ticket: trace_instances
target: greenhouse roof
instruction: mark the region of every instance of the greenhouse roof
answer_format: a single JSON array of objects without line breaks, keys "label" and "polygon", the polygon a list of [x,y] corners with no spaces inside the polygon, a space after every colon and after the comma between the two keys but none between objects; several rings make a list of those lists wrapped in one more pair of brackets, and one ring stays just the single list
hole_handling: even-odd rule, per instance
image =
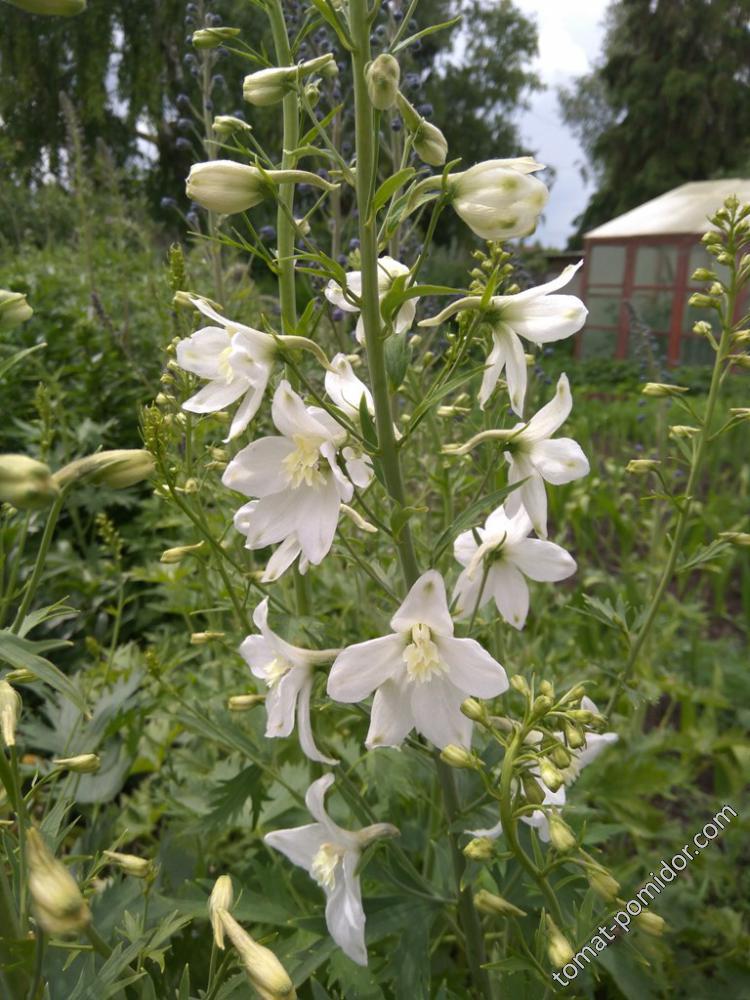
[{"label": "greenhouse roof", "polygon": [[648,236],[687,234],[700,234],[708,230],[707,218],[719,208],[727,197],[734,194],[743,202],[750,202],[750,179],[731,178],[727,179],[689,182],[639,206],[586,233],[584,239],[612,239]]}]

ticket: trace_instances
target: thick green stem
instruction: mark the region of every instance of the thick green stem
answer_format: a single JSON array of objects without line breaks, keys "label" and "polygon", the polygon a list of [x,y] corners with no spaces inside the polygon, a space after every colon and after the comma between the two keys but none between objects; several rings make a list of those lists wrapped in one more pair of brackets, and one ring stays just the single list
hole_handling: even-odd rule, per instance
[{"label": "thick green stem", "polygon": [[703,421],[693,454],[685,494],[676,523],[670,551],[649,605],[646,617],[631,646],[629,656],[616,684],[605,711],[607,715],[611,713],[622,690],[634,672],[641,651],[651,631],[665,593],[674,576],[675,568],[681,549],[693,504],[694,494],[703,465],[710,437],[714,414],[718,400],[724,361],[730,347],[733,319],[737,296],[736,279],[734,273],[728,293],[721,338],[716,356]]},{"label": "thick green stem", "polygon": [[[392,498],[401,506],[406,506],[404,483],[395,438],[381,328],[380,304],[378,290],[378,252],[376,222],[371,216],[371,203],[376,177],[377,157],[376,134],[373,110],[368,97],[364,68],[371,59],[369,28],[366,0],[353,0],[350,4],[350,28],[355,47],[352,56],[354,83],[357,171],[356,175],[362,282],[361,311],[363,321],[371,387],[374,401],[379,453],[387,488]],[[397,543],[399,555],[407,585],[411,586],[419,574],[410,528],[406,523],[401,532]]]}]

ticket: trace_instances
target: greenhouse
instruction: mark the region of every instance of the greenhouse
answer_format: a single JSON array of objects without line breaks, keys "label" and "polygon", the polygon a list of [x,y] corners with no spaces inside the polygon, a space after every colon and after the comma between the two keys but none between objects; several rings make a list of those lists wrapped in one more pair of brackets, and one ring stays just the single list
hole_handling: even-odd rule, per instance
[{"label": "greenhouse", "polygon": [[726,197],[735,194],[741,201],[750,198],[750,179],[723,179],[686,183],[586,233],[584,237],[585,263],[582,274],[581,295],[589,310],[588,322],[578,339],[578,354],[585,358],[612,356],[623,359],[632,356],[638,350],[638,333],[632,328],[634,317],[653,332],[661,349],[661,354],[671,365],[711,363],[715,354],[705,339],[692,333],[693,324],[702,317],[688,302],[689,296],[703,286],[690,280],[696,268],[712,266],[713,261],[700,241],[707,227],[707,218]]}]

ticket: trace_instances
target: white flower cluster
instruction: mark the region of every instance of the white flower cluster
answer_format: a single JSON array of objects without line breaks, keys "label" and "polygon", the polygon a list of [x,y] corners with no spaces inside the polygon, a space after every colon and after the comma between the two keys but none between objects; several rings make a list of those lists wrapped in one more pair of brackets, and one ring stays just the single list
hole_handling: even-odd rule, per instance
[{"label": "white flower cluster", "polygon": [[[547,484],[564,484],[587,474],[589,465],[579,445],[569,438],[553,438],[572,410],[568,377],[561,375],[554,397],[527,421],[502,434],[509,484],[520,484],[483,525],[457,535],[453,555],[462,568],[455,583],[451,612],[442,575],[432,567],[416,580],[389,621],[391,632],[338,650],[310,650],[291,645],[269,627],[269,598],[257,605],[252,618],[259,632],[246,637],[239,649],[254,675],[266,685],[267,737],[288,737],[298,726],[300,747],[310,760],[329,765],[338,763],[316,747],[310,714],[315,668],[332,661],[327,684],[328,697],[340,703],[361,703],[373,695],[366,748],[400,747],[413,731],[439,748],[472,746],[472,722],[460,710],[466,697],[494,698],[509,688],[505,669],[476,640],[454,635],[454,619],[472,618],[490,600],[511,627],[523,629],[530,605],[527,580],[557,582],[575,573],[576,563],[563,548],[547,540]],[[328,365],[324,388],[335,410],[307,404],[285,379],[278,382],[270,411],[277,434],[257,438],[237,452],[223,473],[223,484],[250,499],[236,511],[234,523],[250,550],[277,546],[261,576],[264,583],[276,581],[296,560],[300,573],[320,564],[333,545],[341,508],[373,480],[372,462],[346,427],[358,428],[363,407],[374,413],[373,396],[342,353]],[[353,960],[366,965],[365,920],[357,871],[362,848],[374,838],[399,832],[383,823],[355,832],[340,829],[325,812],[324,796],[334,780],[330,774],[311,784],[305,801],[316,822],[302,827],[268,834],[265,841],[309,872],[327,894],[326,917],[331,936]],[[540,345],[570,336],[582,327],[587,311],[577,297],[554,294],[574,276],[578,264],[544,285],[514,295],[461,298],[421,326],[436,326],[462,310],[477,310],[491,327],[493,341],[478,399],[484,408],[505,369],[512,410],[522,419],[526,392],[526,365],[521,338]],[[208,383],[182,405],[193,413],[212,413],[240,401],[227,440],[243,434],[258,409],[273,372],[279,341],[274,336],[228,320],[205,301],[194,296],[193,303],[212,323],[177,344],[177,363]],[[530,175],[541,166],[526,159],[481,164],[453,177],[449,189],[455,210],[479,234],[494,239],[529,231],[546,199],[546,187]],[[361,312],[362,274],[356,271],[329,282],[324,294],[332,304],[349,313]],[[407,285],[414,278],[407,266],[385,255],[378,262],[378,290],[381,303],[398,279]],[[389,321],[394,332],[406,332],[414,322],[418,299],[406,296]],[[593,736],[571,766],[580,768],[608,738]],[[546,813],[541,809],[524,818],[545,834]],[[545,804],[561,806],[565,792],[547,790]],[[214,165],[204,164],[204,173],[222,180]],[[361,317],[355,335],[363,342]]]}]

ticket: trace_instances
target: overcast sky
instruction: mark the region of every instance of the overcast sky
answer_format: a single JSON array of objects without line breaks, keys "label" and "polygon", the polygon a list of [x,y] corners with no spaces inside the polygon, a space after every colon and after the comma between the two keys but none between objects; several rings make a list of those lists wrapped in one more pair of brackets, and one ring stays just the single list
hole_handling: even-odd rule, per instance
[{"label": "overcast sky", "polygon": [[557,87],[588,71],[600,53],[603,40],[603,16],[608,3],[603,0],[513,0],[522,11],[536,20],[539,31],[539,58],[535,68],[547,89],[532,97],[530,110],[524,113],[520,121],[522,135],[532,153],[542,162],[556,169],[557,174],[544,219],[537,228],[537,236],[544,245],[564,247],[573,229],[572,221],[585,207],[591,192],[581,179],[580,166],[586,159],[576,140],[561,120],[556,93]]}]

